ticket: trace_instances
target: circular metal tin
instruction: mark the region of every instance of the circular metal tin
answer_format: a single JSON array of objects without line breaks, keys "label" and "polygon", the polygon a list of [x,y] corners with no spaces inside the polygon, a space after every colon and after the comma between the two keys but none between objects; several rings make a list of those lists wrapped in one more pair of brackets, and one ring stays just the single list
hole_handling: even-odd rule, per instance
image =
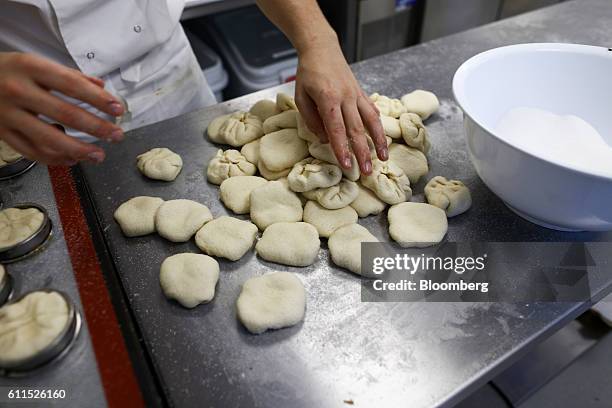
[{"label": "circular metal tin", "polygon": [[4,275],[0,279],[0,307],[9,301],[12,297],[14,284],[13,283],[13,279],[9,272],[8,272],[5,267],[4,271]]},{"label": "circular metal tin", "polygon": [[24,203],[13,206],[12,208],[21,208],[19,209],[35,208],[42,212],[44,217],[43,223],[37,231],[25,240],[13,246],[0,251],[0,263],[11,263],[25,258],[35,253],[43,248],[50,238],[52,233],[52,223],[45,208],[37,204],[31,203]]},{"label": "circular metal tin", "polygon": [[61,333],[56,337],[52,343],[36,354],[27,359],[21,361],[17,363],[5,366],[0,366],[0,375],[10,377],[17,377],[28,376],[45,367],[60,360],[70,352],[71,348],[79,334],[82,323],[80,314],[66,294],[58,290],[48,289],[41,289],[28,292],[10,303],[18,302],[31,293],[37,292],[58,293],[66,301],[69,316],[66,325]]},{"label": "circular metal tin", "polygon": [[0,180],[4,180],[12,178],[20,175],[26,172],[36,165],[37,162],[28,159],[24,157],[22,157],[14,162],[12,162],[0,167]]}]

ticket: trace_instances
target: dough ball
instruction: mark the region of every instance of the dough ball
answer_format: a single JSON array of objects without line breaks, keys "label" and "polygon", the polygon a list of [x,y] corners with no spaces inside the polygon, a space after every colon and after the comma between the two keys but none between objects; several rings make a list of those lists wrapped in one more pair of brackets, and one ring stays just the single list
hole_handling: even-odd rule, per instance
[{"label": "dough ball", "polygon": [[137,196],[125,202],[118,207],[114,214],[114,218],[120,226],[124,234],[128,237],[133,237],[146,235],[155,232],[155,216],[159,208],[165,201],[158,197],[141,196]]},{"label": "dough ball", "polygon": [[460,214],[468,210],[471,206],[472,201],[470,191],[461,181],[455,180],[449,180],[440,176],[436,176],[429,181],[425,187],[425,195],[428,203],[440,208],[446,212],[447,217],[452,217]]},{"label": "dough ball", "polygon": [[381,123],[383,127],[385,135],[393,139],[401,139],[401,129],[399,123],[399,119],[387,116],[380,114]]},{"label": "dough ball", "polygon": [[191,200],[183,199],[165,201],[158,209],[155,215],[155,228],[160,236],[173,242],[186,242],[206,223],[213,219],[213,217],[208,207],[200,203]]},{"label": "dough ball", "polygon": [[330,187],[339,183],[342,178],[342,171],[338,166],[310,157],[295,164],[288,176],[288,183],[290,188],[295,192],[301,192],[313,190],[319,188],[323,188]]},{"label": "dough ball", "polygon": [[253,105],[249,111],[249,113],[258,117],[259,117],[262,122],[272,116],[276,115],[281,112],[277,107],[276,103],[271,100],[260,100]]},{"label": "dough ball", "polygon": [[292,326],[303,320],[306,306],[306,294],[303,284],[295,274],[287,272],[271,272],[258,277],[251,278],[244,283],[237,301],[237,316],[240,322],[253,334],[259,334],[271,329],[278,329]]},{"label": "dough ball", "polygon": [[304,192],[304,196],[310,200],[316,201],[325,208],[331,210],[343,208],[349,206],[357,197],[359,193],[359,187],[356,183],[347,179],[342,179],[339,183],[333,186]]},{"label": "dough ball", "polygon": [[358,214],[352,207],[348,206],[341,209],[329,210],[323,207],[315,201],[308,201],[305,206],[303,217],[304,221],[312,225],[317,229],[319,236],[327,238],[337,229],[343,226],[356,223],[358,219]]},{"label": "dough ball", "polygon": [[[378,158],[378,154],[377,154],[375,145],[373,139],[368,135],[366,135],[366,141],[367,141],[371,156],[372,159],[376,159]],[[387,136],[385,136],[385,141],[387,149],[392,143],[393,139]]]},{"label": "dough ball", "polygon": [[360,169],[356,158],[354,154],[351,157],[351,169],[344,169],[339,163],[332,149],[331,144],[327,143],[314,142],[310,144],[308,148],[310,155],[318,159],[335,165],[340,167],[345,177],[352,181],[358,180],[360,176]]},{"label": "dough ball", "polygon": [[406,113],[401,115],[399,121],[402,134],[402,137],[407,145],[426,153],[430,150],[430,143],[428,139],[428,133],[421,119],[417,114],[411,113]]},{"label": "dough ball", "polygon": [[298,137],[308,142],[319,142],[318,136],[310,130],[306,124],[302,116],[298,112],[297,119],[297,125]]},{"label": "dough ball", "polygon": [[394,118],[399,118],[401,114],[405,113],[406,109],[402,103],[399,99],[390,98],[386,96],[375,93],[370,96],[370,99],[375,105],[378,109],[380,114]]},{"label": "dough ball", "polygon": [[337,266],[344,268],[358,275],[362,275],[361,266],[361,243],[366,242],[378,242],[380,241],[364,227],[356,223],[341,227],[334,231],[331,235],[328,241],[328,245],[332,260]]},{"label": "dough ball", "polygon": [[308,147],[305,141],[297,137],[297,129],[283,129],[276,132],[265,135],[261,140],[260,147],[260,158],[267,169],[274,171],[280,171],[290,168],[294,165],[308,156]]},{"label": "dough ball", "polygon": [[388,213],[389,231],[390,236],[403,247],[425,247],[434,245],[440,242],[444,237],[447,231],[447,218],[445,212],[439,208],[429,204],[421,203],[406,202],[395,205],[390,208]]},{"label": "dough ball", "polygon": [[423,90],[416,90],[403,96],[401,99],[402,104],[406,107],[407,112],[410,112],[418,114],[422,120],[425,120],[438,110],[440,105],[438,98],[431,92]]},{"label": "dough ball", "polygon": [[262,177],[252,176],[238,176],[224,180],[220,186],[220,197],[225,206],[237,214],[246,214],[250,212],[250,195],[251,191],[258,187],[265,185],[268,181]]},{"label": "dough ball", "polygon": [[288,188],[287,184],[282,181],[271,181],[266,184],[253,190],[250,197],[251,205],[250,212],[250,216],[253,222],[263,231],[270,225],[277,222],[296,222],[302,220],[303,211],[302,204],[299,197],[292,191]]},{"label": "dough ball", "polygon": [[38,291],[28,294],[20,300],[6,305],[0,309],[0,365],[4,367],[14,366],[31,358],[58,340],[65,330],[70,321],[70,311],[69,306],[63,297],[58,292],[49,292]]},{"label": "dough ball", "polygon": [[40,229],[44,222],[44,214],[36,208],[7,208],[0,211],[0,250],[4,250],[12,247],[26,240],[36,233]]},{"label": "dough ball", "polygon": [[363,186],[374,192],[379,199],[389,204],[396,204],[410,199],[412,195],[412,191],[410,187],[410,182],[408,178],[401,168],[391,161],[381,161],[375,158],[372,162],[372,171],[370,175],[361,175],[361,181]]},{"label": "dough ball", "polygon": [[302,267],[311,265],[315,262],[320,246],[319,234],[314,226],[304,222],[279,222],[269,226],[263,233],[261,238],[256,245],[256,252],[263,259],[267,261],[291,266]]},{"label": "dough ball", "polygon": [[349,205],[354,209],[355,209],[359,217],[366,217],[370,215],[380,214],[386,207],[386,203],[382,201],[370,190],[366,188],[359,184],[359,192],[357,198]]},{"label": "dough ball", "polygon": [[202,303],[207,303],[211,301],[215,294],[215,289],[219,276],[219,265],[216,260],[207,255],[188,253],[183,253],[167,257],[163,262],[160,269],[160,282],[163,293],[167,298],[176,300],[183,306],[187,308],[193,308]]},{"label": "dough ball", "polygon": [[257,165],[259,171],[262,176],[267,180],[274,181],[288,176],[292,168],[291,167],[280,171],[273,171],[267,168],[264,163],[260,160]]},{"label": "dough ball", "polygon": [[266,134],[275,132],[279,130],[284,129],[292,128],[297,129],[297,120],[298,112],[294,110],[288,110],[268,118],[263,124],[264,133]]},{"label": "dough ball", "polygon": [[227,216],[222,216],[207,223],[196,233],[195,240],[197,246],[203,251],[209,255],[225,258],[231,261],[236,261],[243,257],[252,247],[255,241],[258,230],[256,226],[250,222]]},{"label": "dough ball", "polygon": [[0,167],[7,165],[7,164],[15,162],[23,157],[20,153],[13,149],[12,147],[2,140],[0,140]]},{"label": "dough ball", "polygon": [[253,175],[257,172],[256,166],[248,161],[239,151],[231,149],[224,151],[220,149],[214,158],[208,163],[207,174],[208,181],[219,186],[225,179],[236,176]]},{"label": "dough ball", "polygon": [[277,94],[276,103],[277,109],[281,111],[281,112],[289,110],[298,110],[297,106],[293,97],[292,97],[282,92]]},{"label": "dough ball", "polygon": [[263,125],[260,118],[247,112],[238,111],[228,115],[224,115],[222,120],[218,118],[212,121],[208,128],[208,134],[210,139],[214,142],[228,144],[235,147],[241,146],[262,136],[263,134]]},{"label": "dough ball", "polygon": [[166,148],[154,148],[138,156],[137,157],[137,166],[142,174],[152,179],[166,181],[174,181],[181,170],[183,165],[181,156]]},{"label": "dough ball", "polygon": [[255,165],[259,162],[259,154],[260,138],[246,144],[241,148],[240,153],[251,163]]},{"label": "dough ball", "polygon": [[427,174],[429,170],[428,165],[427,158],[420,150],[403,145],[392,143],[389,148],[389,159],[404,171],[412,185],[416,184],[421,177]]}]

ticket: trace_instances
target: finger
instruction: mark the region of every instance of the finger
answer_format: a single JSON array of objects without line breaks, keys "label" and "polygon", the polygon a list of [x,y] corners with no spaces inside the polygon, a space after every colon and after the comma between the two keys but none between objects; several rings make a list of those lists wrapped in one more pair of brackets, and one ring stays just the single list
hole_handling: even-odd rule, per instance
[{"label": "finger", "polygon": [[371,173],[372,169],[371,155],[366,138],[366,133],[355,101],[347,101],[342,106],[342,111],[347,135],[360,168],[361,172],[366,175]]},{"label": "finger", "polygon": [[376,113],[378,116],[380,113],[380,112],[376,105],[362,89],[361,92],[362,96],[368,103]]},{"label": "finger", "polygon": [[10,129],[2,128],[0,131],[0,139],[4,140],[8,144],[14,149],[22,155],[28,159],[33,160],[38,160],[37,154],[35,149],[33,145],[22,135],[18,132]]},{"label": "finger", "polygon": [[357,105],[361,119],[374,143],[378,159],[385,161],[388,160],[388,147],[381,121],[379,115],[364,98],[358,98]]},{"label": "finger", "polygon": [[305,91],[296,91],[296,96],[295,98],[299,111],[303,118],[309,130],[318,136],[321,143],[327,143],[328,141],[324,126],[315,103]]},{"label": "finger", "polygon": [[336,157],[341,166],[346,169],[350,169],[352,165],[351,160],[351,155],[344,122],[342,115],[342,110],[337,98],[322,98],[317,105],[319,106],[319,114],[321,115],[326,132]]},{"label": "finger", "polygon": [[85,75],[85,78],[93,84],[103,88],[105,83],[103,79],[96,77]]}]

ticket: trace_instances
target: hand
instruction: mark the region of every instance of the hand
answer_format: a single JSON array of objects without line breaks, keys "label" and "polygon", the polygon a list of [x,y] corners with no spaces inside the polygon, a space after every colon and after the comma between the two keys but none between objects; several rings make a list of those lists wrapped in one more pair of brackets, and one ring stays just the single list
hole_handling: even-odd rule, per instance
[{"label": "hand", "polygon": [[298,108],[310,130],[319,136],[322,142],[330,142],[339,163],[345,168],[351,168],[351,148],[355,155],[362,173],[370,174],[372,170],[371,155],[366,137],[366,130],[373,140],[378,158],[382,160],[388,160],[388,150],[384,133],[377,109],[360,87],[349,67],[334,36],[321,44],[313,45],[300,53],[297,73],[295,97]]},{"label": "hand", "polygon": [[99,163],[105,159],[104,151],[97,146],[80,141],[67,135],[53,126],[39,119],[38,115],[43,115],[67,127],[73,128],[108,141],[119,141],[123,139],[123,132],[121,128],[53,95],[50,91],[55,91],[87,103],[101,111],[113,116],[120,116],[123,112],[123,107],[117,99],[103,89],[104,84],[101,79],[90,77],[80,72],[31,54],[17,53],[0,53],[0,138],[26,157],[47,164],[72,165],[83,160]]}]

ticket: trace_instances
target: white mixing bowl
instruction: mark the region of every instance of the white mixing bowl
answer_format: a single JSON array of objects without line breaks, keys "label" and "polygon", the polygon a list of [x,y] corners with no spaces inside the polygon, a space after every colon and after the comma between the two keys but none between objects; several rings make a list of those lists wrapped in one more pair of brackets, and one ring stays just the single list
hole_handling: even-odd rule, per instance
[{"label": "white mixing bowl", "polygon": [[595,172],[580,170],[560,159],[554,161],[543,159],[514,146],[496,135],[495,129],[503,115],[514,108],[523,107],[537,108],[563,115],[575,115],[590,123],[601,135],[607,144],[612,146],[612,51],[606,48],[568,44],[523,44],[494,49],[475,56],[463,64],[456,73],[453,82],[453,91],[457,102],[463,110],[465,131],[470,158],[482,181],[515,212],[534,223],[553,229],[575,231],[612,231],[612,178]]}]

